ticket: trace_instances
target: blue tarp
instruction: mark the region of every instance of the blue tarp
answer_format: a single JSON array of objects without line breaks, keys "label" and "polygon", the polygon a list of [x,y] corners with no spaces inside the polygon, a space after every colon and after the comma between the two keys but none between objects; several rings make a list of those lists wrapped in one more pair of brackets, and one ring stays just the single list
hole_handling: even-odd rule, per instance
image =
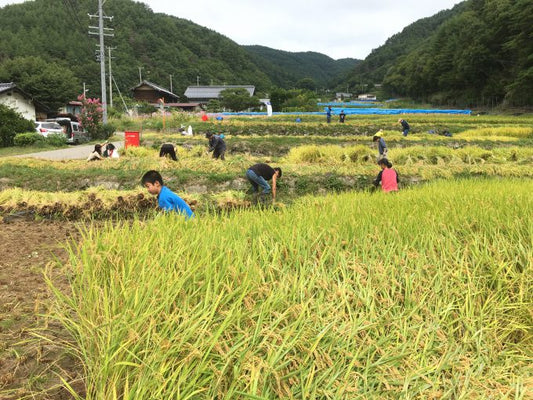
[{"label": "blue tarp", "polygon": [[[470,115],[472,110],[454,110],[450,109],[446,110],[436,109],[393,109],[371,108],[332,108],[332,114],[337,115],[343,110],[348,115],[388,115],[411,114],[457,114]],[[217,115],[250,116],[266,116],[267,112],[226,112],[222,113],[217,113]],[[323,112],[274,112],[273,115],[325,115],[325,108]]]},{"label": "blue tarp", "polygon": [[[346,109],[340,108],[332,108],[332,113],[338,115],[343,109],[346,115],[364,115],[368,114],[385,115],[408,114],[464,114],[471,115],[471,110],[459,110],[443,109],[445,110],[437,109],[397,109],[375,108],[365,108],[361,109],[347,108]],[[326,108],[324,108],[324,113],[326,112]]]},{"label": "blue tarp", "polygon": [[349,102],[333,102],[321,103],[317,103],[318,106],[322,106],[341,107],[371,107],[375,105],[376,103],[372,101],[361,102],[351,101]]}]

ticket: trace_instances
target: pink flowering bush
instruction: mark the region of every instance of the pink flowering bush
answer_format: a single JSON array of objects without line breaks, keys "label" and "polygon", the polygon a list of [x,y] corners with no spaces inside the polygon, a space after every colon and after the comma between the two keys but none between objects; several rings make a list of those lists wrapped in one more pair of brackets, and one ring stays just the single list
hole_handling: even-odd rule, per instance
[{"label": "pink flowering bush", "polygon": [[106,139],[113,133],[114,129],[110,126],[104,126],[102,122],[103,110],[100,99],[94,98],[88,98],[82,95],[79,95],[78,100],[82,102],[82,109],[80,117],[80,122],[83,129],[89,133],[92,139]]}]

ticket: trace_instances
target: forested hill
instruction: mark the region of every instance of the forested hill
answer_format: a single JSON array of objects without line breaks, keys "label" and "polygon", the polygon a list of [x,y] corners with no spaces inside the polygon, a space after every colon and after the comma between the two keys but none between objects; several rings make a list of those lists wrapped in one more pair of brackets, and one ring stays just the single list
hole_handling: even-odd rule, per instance
[{"label": "forested hill", "polygon": [[319,87],[326,88],[331,82],[336,77],[346,73],[354,67],[360,60],[349,58],[335,60],[323,54],[314,52],[290,52],[279,50],[257,45],[252,46],[243,46],[243,48],[251,54],[254,60],[277,86],[288,88],[296,86],[301,79],[311,78]]},{"label": "forested hill", "polygon": [[[259,90],[271,87],[270,78],[253,62],[251,57],[241,46],[224,36],[186,20],[153,12],[147,5],[129,0],[113,0],[105,2],[104,13],[115,18],[111,21],[106,21],[106,26],[114,29],[114,38],[106,38],[106,44],[113,47],[113,75],[122,91],[126,92],[139,82],[139,66],[142,78],[168,88],[171,74],[173,82],[173,89],[178,94],[182,94],[188,85],[196,84],[198,76],[200,84],[254,84]],[[88,36],[89,25],[98,26],[97,19],[90,20],[88,14],[97,14],[97,1],[85,0],[35,0],[19,4],[6,6],[0,9],[0,80],[10,80],[4,64],[15,58],[36,56],[59,71],[65,72],[65,78],[69,78],[68,72],[72,71],[80,94],[82,82],[86,82],[90,89],[89,94],[99,93],[99,64],[95,59],[97,37]],[[37,60],[33,59],[25,63],[35,64]]]},{"label": "forested hill", "polygon": [[[120,89],[127,94],[142,78],[169,89],[171,78],[174,92],[181,95],[187,86],[194,84],[254,84],[259,91],[268,91],[273,84],[287,88],[295,86],[298,80],[309,77],[315,80],[317,84],[324,85],[339,72],[351,69],[356,60],[334,60],[319,53],[288,53],[262,47],[260,52],[249,47],[244,48],[223,35],[187,20],[154,12],[145,4],[129,0],[113,0],[105,2],[104,13],[115,18],[105,22],[106,27],[113,28],[114,38],[106,38],[106,46],[112,46],[112,65],[113,75]],[[37,93],[37,99],[54,108],[81,93],[82,83],[88,84],[90,97],[100,95],[100,67],[95,57],[97,37],[88,35],[89,26],[97,26],[97,19],[90,19],[88,14],[97,14],[97,0],[35,0],[0,8],[0,81],[14,81],[31,93]],[[54,87],[61,88],[54,96]]]},{"label": "forested hill", "polygon": [[460,3],[451,10],[443,10],[431,17],[421,19],[407,26],[399,33],[392,36],[381,46],[375,49],[348,74],[348,83],[351,85],[356,85],[362,82],[381,83],[389,69],[397,62],[399,58],[418,48],[423,40],[432,35],[440,25],[454,15],[458,14],[464,7],[464,3]]},{"label": "forested hill", "polygon": [[459,4],[451,10],[441,12],[432,17],[418,21],[390,39],[381,47],[377,49],[353,70],[350,76],[351,83],[370,82],[377,83],[382,81],[384,88],[390,96],[408,96],[415,99],[438,104],[465,106],[486,106],[498,104],[513,106],[533,106],[533,4],[532,0],[469,0]]}]

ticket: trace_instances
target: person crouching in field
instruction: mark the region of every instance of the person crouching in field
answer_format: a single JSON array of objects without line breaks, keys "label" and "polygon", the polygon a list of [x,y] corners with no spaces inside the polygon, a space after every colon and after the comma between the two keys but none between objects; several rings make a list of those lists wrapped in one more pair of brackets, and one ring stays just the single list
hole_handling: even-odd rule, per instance
[{"label": "person crouching in field", "polygon": [[119,154],[117,149],[116,148],[112,143],[108,143],[105,147],[105,150],[103,154],[104,157],[113,158],[119,158]]},{"label": "person crouching in field", "polygon": [[213,153],[213,158],[218,159],[225,160],[226,143],[221,135],[214,135],[212,132],[208,131],[205,135],[206,138],[209,139],[209,147],[208,151]]},{"label": "person crouching in field", "polygon": [[373,183],[376,188],[381,184],[383,192],[399,191],[398,186],[399,181],[397,172],[392,168],[392,163],[385,158],[383,158],[378,161],[378,164],[382,169],[377,176]]},{"label": "person crouching in field", "polygon": [[147,189],[150,194],[157,196],[158,204],[161,209],[165,211],[174,211],[185,216],[188,219],[193,218],[194,214],[186,202],[167,187],[164,186],[163,179],[159,172],[151,170],[144,174],[141,181],[143,186]]},{"label": "person crouching in field", "polygon": [[[272,191],[272,198],[274,203],[276,196],[277,180],[281,178],[282,174],[281,168],[273,168],[267,164],[263,163],[259,163],[249,167],[246,173],[246,177],[251,184],[255,196],[257,194],[259,186],[263,189],[260,195],[261,202],[265,202],[266,198],[265,196]],[[272,178],[272,188],[267,181],[271,180]]]},{"label": "person crouching in field", "polygon": [[377,159],[378,161],[384,158],[387,158],[387,154],[388,150],[385,142],[383,138],[382,137],[382,130],[379,130],[373,137],[373,143],[377,142],[378,150],[378,157]]},{"label": "person crouching in field", "polygon": [[106,142],[102,143],[104,144],[96,144],[94,147],[94,148],[93,152],[91,152],[87,159],[87,161],[91,161],[102,160],[104,159],[102,152],[102,148],[108,143]]}]

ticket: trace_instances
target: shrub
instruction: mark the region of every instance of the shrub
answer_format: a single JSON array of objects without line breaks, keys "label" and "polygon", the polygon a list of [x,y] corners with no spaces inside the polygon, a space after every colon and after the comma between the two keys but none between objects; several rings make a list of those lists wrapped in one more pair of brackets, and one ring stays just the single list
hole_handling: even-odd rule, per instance
[{"label": "shrub", "polygon": [[46,138],[38,133],[34,132],[28,132],[16,134],[13,141],[15,146],[20,146],[22,147],[36,145],[42,145],[46,142]]},{"label": "shrub", "polygon": [[32,122],[23,118],[21,114],[18,113],[14,110],[4,105],[0,104],[0,147],[14,146],[14,138],[17,133],[21,133],[34,131],[34,127]]},{"label": "shrub", "polygon": [[90,136],[94,139],[107,139],[113,135],[116,129],[114,125],[109,123],[105,125],[102,124],[98,126],[94,136]]},{"label": "shrub", "polygon": [[49,134],[46,138],[46,144],[57,147],[66,144],[66,140],[65,135],[61,134]]}]

